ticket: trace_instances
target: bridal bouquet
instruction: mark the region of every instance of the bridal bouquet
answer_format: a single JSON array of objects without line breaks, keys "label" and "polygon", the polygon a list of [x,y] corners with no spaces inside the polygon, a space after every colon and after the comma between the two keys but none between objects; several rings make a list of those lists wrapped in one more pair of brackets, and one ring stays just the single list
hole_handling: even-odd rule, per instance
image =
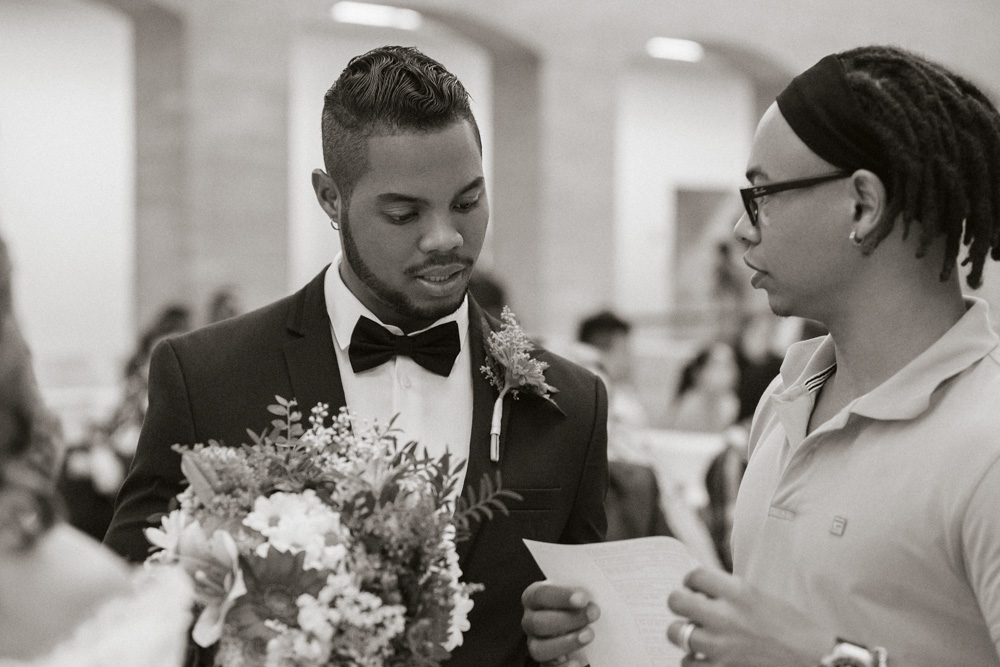
[{"label": "bridal bouquet", "polygon": [[470,522],[491,518],[494,509],[506,513],[503,498],[519,499],[515,493],[500,489],[499,478],[484,476],[477,488],[452,502],[459,471],[464,463],[453,466],[447,453],[436,460],[418,451],[416,442],[404,443],[393,425],[359,424],[344,410],[331,420],[324,404],[313,409],[306,429],[294,402],[277,397],[271,429],[259,435],[249,431],[253,443],[234,448],[214,443],[174,447],[182,456],[181,468],[190,485],[177,497],[178,507],[160,519],[160,527],[146,529],[146,537],[157,549],[146,562],[182,565],[195,584],[197,608],[192,640],[201,647],[217,646],[214,665],[265,665],[269,667],[439,665],[461,641],[473,603],[470,596],[482,586],[461,582],[455,542],[468,536]]}]

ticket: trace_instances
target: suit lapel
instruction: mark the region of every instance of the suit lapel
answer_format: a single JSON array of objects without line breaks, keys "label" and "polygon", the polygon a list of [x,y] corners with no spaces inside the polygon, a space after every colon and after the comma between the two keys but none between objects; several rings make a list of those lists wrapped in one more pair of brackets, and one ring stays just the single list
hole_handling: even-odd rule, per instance
[{"label": "suit lapel", "polygon": [[[537,410],[539,414],[548,413],[555,418],[566,417],[558,404],[528,394],[516,402],[508,395],[504,401],[500,440],[500,463],[491,462],[489,455],[490,431],[493,407],[498,393],[479,369],[485,364],[487,335],[501,327],[499,322],[485,315],[476,302],[470,296],[469,323],[469,338],[473,393],[473,415],[468,464],[462,492],[463,496],[471,488],[477,488],[484,474],[488,474],[492,477],[502,468],[509,471],[512,461],[504,457],[511,444],[507,442],[509,421],[515,410],[515,404],[521,404],[517,410]],[[457,544],[460,567],[464,565],[474,547],[482,526],[482,522],[475,522],[470,526],[471,532],[469,539]]]},{"label": "suit lapel", "polygon": [[[489,460],[490,429],[493,405],[496,399],[497,392],[479,369],[485,362],[485,337],[490,333],[490,328],[478,304],[470,296],[469,303],[469,338],[473,395],[473,414],[468,463],[462,492],[463,496],[470,487],[476,488],[483,475],[488,473],[492,475],[496,465]],[[478,535],[481,526],[481,522],[473,522],[469,539],[457,544],[457,550],[460,560],[460,566],[464,564]]]},{"label": "suit lapel", "polygon": [[331,416],[347,403],[333,346],[331,326],[325,300],[324,279],[329,266],[297,294],[287,322],[288,338],[284,345],[285,358],[292,387],[300,409],[306,417],[314,406],[320,402],[329,404]]}]

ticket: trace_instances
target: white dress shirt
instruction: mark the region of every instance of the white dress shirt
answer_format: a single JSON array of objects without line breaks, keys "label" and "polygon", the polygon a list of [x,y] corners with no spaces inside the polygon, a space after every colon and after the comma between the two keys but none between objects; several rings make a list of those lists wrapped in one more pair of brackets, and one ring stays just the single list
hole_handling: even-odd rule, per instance
[{"label": "white dress shirt", "polygon": [[[355,419],[384,424],[397,414],[395,425],[403,431],[403,442],[415,440],[435,459],[447,451],[451,452],[453,465],[468,458],[471,433],[473,408],[471,362],[468,340],[469,323],[468,300],[464,300],[455,312],[434,322],[431,327],[454,320],[459,328],[460,350],[450,374],[444,377],[428,371],[408,357],[400,356],[372,369],[355,373],[350,362],[348,350],[354,327],[361,316],[367,317],[397,335],[404,335],[401,329],[383,322],[358,300],[345,284],[339,272],[342,255],[338,255],[325,275],[325,299],[332,327],[333,342],[348,408]],[[456,495],[461,492],[465,474],[463,468],[456,486]]]}]

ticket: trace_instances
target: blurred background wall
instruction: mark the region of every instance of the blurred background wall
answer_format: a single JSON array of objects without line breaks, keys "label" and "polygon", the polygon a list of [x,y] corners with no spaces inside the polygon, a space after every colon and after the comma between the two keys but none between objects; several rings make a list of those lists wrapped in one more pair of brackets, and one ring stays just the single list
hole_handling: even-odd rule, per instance
[{"label": "blurred background wall", "polygon": [[[46,394],[71,424],[114,400],[115,384],[142,331],[171,303],[189,307],[194,325],[206,322],[209,299],[220,288],[230,289],[243,309],[253,308],[298,289],[335,255],[337,242],[309,187],[310,171],[320,166],[319,121],[323,94],[351,56],[387,42],[416,45],[457,73],[469,88],[483,134],[493,217],[481,264],[505,284],[509,302],[528,329],[552,342],[570,338],[581,316],[603,307],[613,308],[634,322],[639,381],[651,397],[671,386],[678,361],[700,341],[716,334],[733,302],[718,292],[714,270],[737,214],[746,156],[757,119],[791,75],[830,52],[868,43],[896,43],[946,63],[984,87],[995,99],[1000,87],[1000,4],[992,0],[741,0],[618,0],[414,0],[396,5],[419,12],[419,25],[380,27],[334,20],[329,0],[0,0],[0,233],[9,243],[15,264],[16,305]],[[705,50],[698,62],[656,59],[647,54],[647,41],[658,36],[694,40]],[[983,292],[1000,314],[1000,287],[996,267],[989,267]],[[740,309],[760,310],[762,294],[738,293]],[[743,270],[734,248],[734,271]]]}]

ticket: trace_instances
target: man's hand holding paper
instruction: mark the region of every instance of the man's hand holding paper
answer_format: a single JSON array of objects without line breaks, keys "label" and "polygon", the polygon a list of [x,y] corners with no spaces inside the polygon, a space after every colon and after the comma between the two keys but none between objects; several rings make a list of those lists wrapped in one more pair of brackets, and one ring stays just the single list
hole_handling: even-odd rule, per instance
[{"label": "man's hand holding paper", "polygon": [[524,611],[522,626],[528,637],[529,652],[535,660],[544,663],[550,662],[565,667],[584,667],[581,663],[571,660],[567,663],[568,656],[575,654],[594,639],[594,630],[589,626],[600,618],[600,609],[590,598],[590,594],[582,588],[561,586],[545,581],[533,583],[525,590],[522,596]]},{"label": "man's hand holding paper", "polygon": [[[684,654],[666,640],[666,628],[675,617],[666,605],[667,595],[682,585],[683,577],[697,565],[682,543],[670,537],[652,537],[584,545],[557,545],[524,540],[548,580],[529,586],[522,598],[525,609],[522,625],[528,637],[529,651],[534,659],[552,664],[604,667],[620,665],[649,666],[678,665]],[[550,662],[560,660],[569,656],[569,662]]]}]

